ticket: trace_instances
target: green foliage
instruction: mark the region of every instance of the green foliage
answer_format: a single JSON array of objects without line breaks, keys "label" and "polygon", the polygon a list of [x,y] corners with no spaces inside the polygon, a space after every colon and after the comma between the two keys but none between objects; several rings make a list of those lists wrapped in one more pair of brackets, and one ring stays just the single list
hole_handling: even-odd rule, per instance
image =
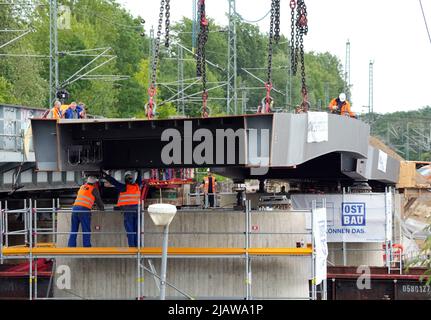
[{"label": "green foliage", "polygon": [[176,107],[171,103],[167,103],[162,106],[158,107],[156,111],[157,113],[157,118],[160,119],[166,119],[176,115],[177,113]]},{"label": "green foliage", "polygon": [[[144,107],[148,99],[149,73],[150,69],[149,38],[140,36],[143,31],[140,18],[135,18],[114,0],[59,0],[59,5],[68,5],[71,10],[71,28],[58,30],[60,52],[110,47],[109,55],[115,55],[116,59],[93,72],[94,75],[122,75],[130,77],[124,81],[111,81],[79,80],[66,87],[71,94],[70,101],[82,101],[86,103],[91,113],[111,117],[136,117],[144,115]],[[237,19],[237,56],[239,99],[246,94],[248,113],[254,112],[265,94],[264,85],[248,74],[245,68],[266,82],[267,76],[268,35],[256,26]],[[0,58],[0,74],[3,78],[2,97],[4,102],[25,104],[32,106],[48,106],[49,59],[19,58]],[[178,98],[178,51],[177,42],[192,50],[192,21],[186,18],[172,25],[172,43],[170,48],[165,48],[162,39],[157,78],[158,85],[157,98],[159,116],[172,116],[174,110],[182,110]],[[31,25],[35,31],[14,44],[3,49],[0,53],[28,53],[49,54],[49,11],[48,0],[40,0],[41,5],[34,8],[23,6],[7,6],[0,13],[0,28],[26,29]],[[226,111],[226,91],[228,44],[227,27],[218,25],[210,18],[209,25],[210,32],[206,49],[206,57],[211,63],[207,64],[207,73],[209,96],[208,106],[212,115],[223,115]],[[331,98],[337,96],[344,86],[342,78],[340,61],[329,53],[319,53],[309,52],[305,58],[310,101],[314,109],[324,108]],[[272,92],[276,106],[288,111],[301,102],[301,84],[299,74],[294,77],[289,77],[289,40],[282,36],[279,43],[273,47],[273,85],[282,93]],[[187,116],[200,116],[202,107],[200,82],[196,75],[195,55],[185,50],[183,64],[184,68],[185,110]],[[63,82],[94,58],[89,56],[59,54],[60,82]],[[103,57],[86,69],[87,71],[108,59]],[[0,43],[6,41],[11,35],[0,34]],[[241,109],[242,103],[240,99],[237,104]]]},{"label": "green foliage", "polygon": [[8,103],[12,104],[17,103],[17,101],[12,94],[13,90],[13,87],[7,80],[0,76],[0,102],[4,103]]},{"label": "green foliage", "polygon": [[431,105],[417,110],[405,112],[397,112],[385,114],[368,114],[363,116],[363,120],[372,124],[372,134],[378,137],[391,147],[407,160],[426,161],[431,161],[431,157],[430,153],[426,148],[427,144],[426,140],[430,133],[429,129],[431,125]]}]

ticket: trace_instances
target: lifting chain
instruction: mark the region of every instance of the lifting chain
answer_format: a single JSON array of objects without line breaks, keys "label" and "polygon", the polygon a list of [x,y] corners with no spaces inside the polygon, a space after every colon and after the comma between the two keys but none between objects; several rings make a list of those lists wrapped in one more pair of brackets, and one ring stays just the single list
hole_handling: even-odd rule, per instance
[{"label": "lifting chain", "polygon": [[290,46],[291,50],[290,49],[291,59],[291,66],[292,74],[296,76],[297,66],[297,57],[295,47],[295,33],[296,35],[295,28],[296,24],[295,20],[295,16],[296,0],[290,0],[291,16],[291,42]]},{"label": "lifting chain", "polygon": [[165,47],[169,48],[170,42],[170,0],[164,0],[166,1],[165,14]]},{"label": "lifting chain", "polygon": [[267,81],[265,85],[266,91],[266,96],[263,100],[261,108],[256,112],[261,113],[262,111],[266,112],[270,112],[270,105],[273,100],[270,95],[273,86],[272,83],[272,70],[273,48],[274,42],[278,43],[280,36],[280,0],[271,0],[270,21],[269,37],[268,50],[268,62],[267,77]]},{"label": "lifting chain", "polygon": [[303,96],[303,100],[306,101],[307,97],[306,77],[304,55],[305,55],[304,48],[304,43],[303,36],[308,34],[308,26],[307,9],[304,0],[298,0],[297,24],[299,36],[300,47],[301,69],[301,75],[302,87],[301,91]]},{"label": "lifting chain", "polygon": [[[291,16],[291,66],[292,74],[296,76],[297,72],[298,61],[300,57],[301,69],[301,92],[303,99],[303,103],[308,103],[308,93],[306,83],[305,58],[304,45],[304,41],[303,37],[308,34],[308,17],[307,8],[304,0],[290,0]],[[295,15],[295,8],[296,10],[296,18]],[[298,59],[298,55],[300,56]]]},{"label": "lifting chain", "polygon": [[274,39],[276,43],[278,43],[280,39],[280,0],[274,0]]},{"label": "lifting chain", "polygon": [[207,88],[206,65],[206,58],[205,47],[208,40],[208,25],[209,23],[206,17],[205,6],[205,0],[199,0],[199,8],[200,26],[200,30],[198,38],[198,45],[196,57],[197,69],[197,77],[202,77],[202,117],[208,117],[207,103],[208,95]]},{"label": "lifting chain", "polygon": [[151,71],[151,83],[149,89],[148,88],[149,100],[145,107],[146,117],[153,120],[156,106],[155,103],[155,97],[157,90],[157,71],[158,63],[160,55],[160,46],[164,14],[166,18],[165,21],[165,35],[166,37],[165,42],[165,46],[169,48],[170,14],[170,0],[161,0],[160,5],[160,9],[157,29],[157,33],[154,45],[154,54],[152,62]]}]

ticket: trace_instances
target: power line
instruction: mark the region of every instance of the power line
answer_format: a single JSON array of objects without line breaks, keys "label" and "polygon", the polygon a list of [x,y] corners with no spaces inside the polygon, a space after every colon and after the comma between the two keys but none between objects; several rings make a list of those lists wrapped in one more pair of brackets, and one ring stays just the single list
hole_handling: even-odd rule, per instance
[{"label": "power line", "polygon": [[421,9],[425,25],[428,36],[430,42],[431,44],[431,36],[430,31],[428,27],[427,21],[424,10],[422,3],[422,2],[423,1],[419,0],[419,2]]},{"label": "power line", "polygon": [[240,15],[237,11],[236,14],[241,20],[242,20],[247,23],[251,23],[250,24],[261,22],[263,20],[270,14],[271,10],[269,10],[264,16],[259,19],[255,20],[248,20],[242,17],[242,15]]}]

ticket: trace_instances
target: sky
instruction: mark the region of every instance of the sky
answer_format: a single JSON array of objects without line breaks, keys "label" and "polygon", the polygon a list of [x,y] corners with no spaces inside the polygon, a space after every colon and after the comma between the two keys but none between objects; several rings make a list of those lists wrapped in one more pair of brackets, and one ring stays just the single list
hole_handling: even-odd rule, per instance
[{"label": "sky", "polygon": [[[374,60],[374,111],[380,113],[414,110],[431,104],[431,44],[426,31],[419,0],[306,0],[309,20],[309,32],[305,39],[305,51],[329,52],[337,56],[344,65],[347,39],[351,44],[351,74],[353,110],[357,112],[365,112],[369,99],[369,61]],[[146,30],[157,25],[160,0],[116,0],[135,16],[142,16],[146,21]],[[271,0],[236,0],[236,11],[246,20],[255,21],[264,16],[270,8]],[[206,0],[206,13],[219,24],[227,25],[228,0]],[[192,18],[192,0],[171,0],[171,22],[178,21],[184,16]],[[281,0],[281,32],[286,36],[290,35],[290,15],[289,0]],[[431,29],[431,0],[422,0],[423,5],[428,24]],[[263,32],[267,33],[269,29],[269,16],[257,24]]]}]

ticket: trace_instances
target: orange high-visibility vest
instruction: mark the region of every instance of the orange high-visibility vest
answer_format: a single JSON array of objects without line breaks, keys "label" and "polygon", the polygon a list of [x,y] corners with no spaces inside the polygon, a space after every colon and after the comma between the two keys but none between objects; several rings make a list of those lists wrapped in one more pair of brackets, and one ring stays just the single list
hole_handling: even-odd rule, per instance
[{"label": "orange high-visibility vest", "polygon": [[60,119],[62,118],[62,114],[61,110],[57,109],[58,108],[53,108],[52,111],[52,118],[55,119]]},{"label": "orange high-visibility vest", "polygon": [[[204,187],[205,193],[208,193],[209,187],[209,177],[207,176],[205,177],[204,178]],[[215,179],[212,175],[211,179],[212,177],[212,193],[216,193],[216,186]]]},{"label": "orange high-visibility vest", "polygon": [[92,193],[95,187],[94,185],[87,184],[83,184],[80,188],[76,199],[74,203],[74,206],[81,206],[90,209],[94,206],[95,198]]},{"label": "orange high-visibility vest", "polygon": [[118,203],[117,201],[117,206],[121,206],[138,205],[140,201],[140,198],[141,194],[139,185],[137,183],[133,184],[127,184],[126,187],[126,191],[119,194]]},{"label": "orange high-visibility vest", "polygon": [[[336,98],[332,99],[329,106],[330,111],[334,112],[333,111],[339,112],[339,114],[343,116],[348,115],[352,117],[356,116],[354,115],[356,114],[351,111],[351,106],[349,102],[347,101],[346,101],[342,103]],[[333,110],[333,107],[337,107],[337,109],[335,110]]]}]

